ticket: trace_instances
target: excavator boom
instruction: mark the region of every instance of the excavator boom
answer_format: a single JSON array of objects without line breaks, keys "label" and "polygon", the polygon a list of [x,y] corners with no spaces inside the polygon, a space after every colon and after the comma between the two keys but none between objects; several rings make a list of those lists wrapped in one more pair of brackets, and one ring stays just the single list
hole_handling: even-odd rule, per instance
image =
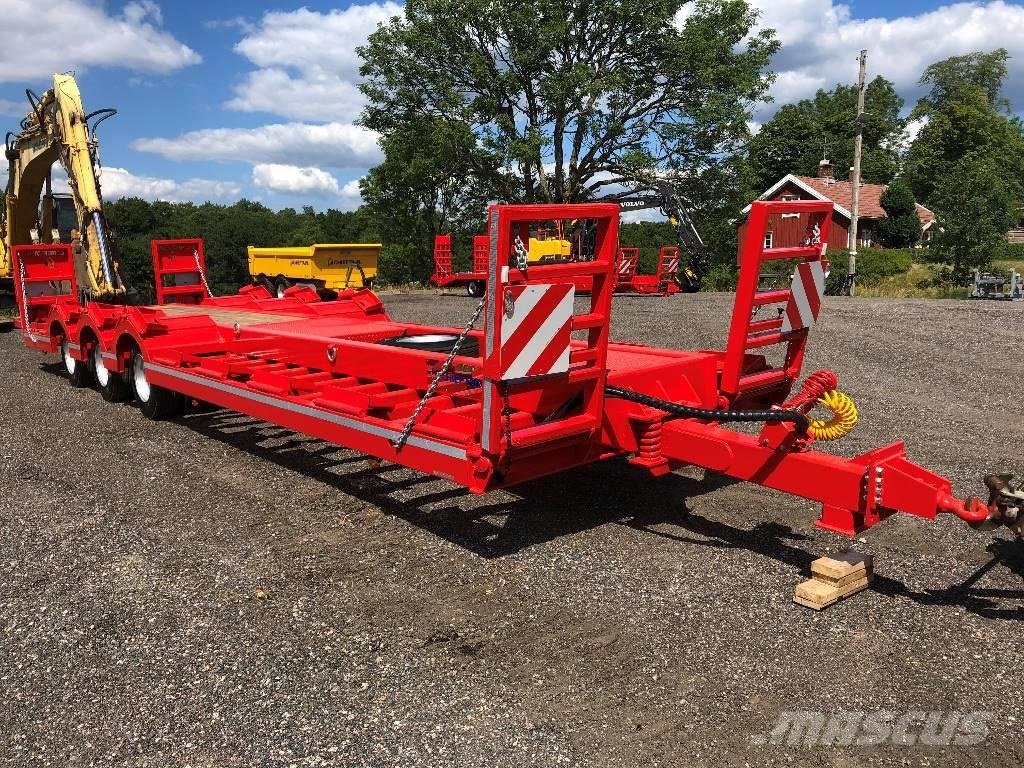
[{"label": "excavator boom", "polygon": [[[5,150],[9,168],[3,219],[0,223],[0,277],[17,279],[11,254],[12,247],[34,243],[33,230],[41,242],[49,242],[53,202],[49,184],[52,165],[58,162],[67,174],[78,221],[80,242],[75,243],[75,271],[80,290],[90,298],[111,300],[125,291],[118,273],[105,218],[98,174],[99,158],[95,127],[116,111],[109,108],[86,114],[80,92],[73,75],[54,75],[54,86],[40,97],[27,90],[31,109],[23,121],[19,133],[8,133]],[[39,214],[41,197],[43,201],[42,222]]]}]

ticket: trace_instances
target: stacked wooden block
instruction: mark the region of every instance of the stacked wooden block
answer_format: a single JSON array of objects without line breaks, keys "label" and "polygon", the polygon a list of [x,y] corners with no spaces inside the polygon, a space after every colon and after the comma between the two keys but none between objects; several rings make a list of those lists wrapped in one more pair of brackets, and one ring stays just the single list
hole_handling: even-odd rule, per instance
[{"label": "stacked wooden block", "polygon": [[820,558],[812,562],[812,578],[799,584],[795,590],[794,601],[801,605],[820,610],[840,600],[868,588],[872,578],[872,555],[853,552],[849,552]]}]

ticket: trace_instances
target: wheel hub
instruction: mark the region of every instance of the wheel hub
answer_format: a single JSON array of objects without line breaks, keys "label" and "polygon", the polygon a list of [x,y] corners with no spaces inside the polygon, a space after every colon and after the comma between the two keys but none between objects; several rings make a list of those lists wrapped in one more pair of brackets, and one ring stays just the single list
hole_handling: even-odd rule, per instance
[{"label": "wheel hub", "polygon": [[70,354],[70,345],[65,335],[61,341],[61,354],[66,370],[69,375],[74,375],[78,361]]},{"label": "wheel hub", "polygon": [[110,375],[109,371],[104,364],[101,348],[97,345],[92,350],[93,365],[97,382],[102,388],[108,385]]},{"label": "wheel hub", "polygon": [[145,365],[141,355],[136,355],[133,362],[132,371],[134,387],[136,395],[141,402],[148,403],[151,396],[151,387],[145,374]]}]

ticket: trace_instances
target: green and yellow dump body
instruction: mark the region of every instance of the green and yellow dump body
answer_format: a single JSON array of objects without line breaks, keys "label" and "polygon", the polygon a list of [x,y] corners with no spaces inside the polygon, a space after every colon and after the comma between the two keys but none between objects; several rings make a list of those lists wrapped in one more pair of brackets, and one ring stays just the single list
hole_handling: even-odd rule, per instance
[{"label": "green and yellow dump body", "polygon": [[370,287],[377,275],[381,243],[367,244],[317,244],[301,247],[272,247],[260,248],[249,246],[247,250],[250,275],[256,283],[268,286],[278,284],[282,279],[291,285],[309,285],[319,290],[339,291],[352,287]]}]

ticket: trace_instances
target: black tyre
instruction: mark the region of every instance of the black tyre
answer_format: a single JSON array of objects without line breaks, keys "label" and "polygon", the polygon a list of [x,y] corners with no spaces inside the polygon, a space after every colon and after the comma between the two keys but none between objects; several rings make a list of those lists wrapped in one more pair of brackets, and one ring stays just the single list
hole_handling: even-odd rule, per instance
[{"label": "black tyre", "polygon": [[263,287],[272,297],[276,295],[276,287],[274,282],[264,275],[260,275],[256,280],[256,284]]},{"label": "black tyre", "polygon": [[142,413],[146,418],[154,420],[161,420],[173,418],[181,414],[184,408],[184,399],[176,393],[151,383],[147,380],[145,362],[140,352],[136,349],[132,355],[129,376],[134,397]]},{"label": "black tyre", "polygon": [[279,276],[275,283],[275,288],[273,295],[277,298],[283,298],[286,290],[291,286],[288,280],[282,276]]},{"label": "black tyre", "polygon": [[107,402],[122,402],[130,398],[131,393],[128,385],[123,375],[107,368],[100,345],[96,343],[92,348],[90,355],[90,367],[96,387]]},{"label": "black tyre", "polygon": [[470,297],[478,298],[484,295],[485,285],[484,281],[472,281],[467,284],[467,292]]},{"label": "black tyre", "polygon": [[60,354],[65,373],[69,381],[73,387],[80,388],[87,386],[91,380],[88,363],[78,360],[71,355],[70,348],[70,343],[66,336],[62,336],[60,346]]},{"label": "black tyre", "polygon": [[[379,343],[386,345],[415,350],[433,352],[450,353],[459,336],[452,334],[420,334],[403,336],[383,340]],[[463,342],[458,355],[473,357],[480,356],[478,340],[470,336]]]}]

